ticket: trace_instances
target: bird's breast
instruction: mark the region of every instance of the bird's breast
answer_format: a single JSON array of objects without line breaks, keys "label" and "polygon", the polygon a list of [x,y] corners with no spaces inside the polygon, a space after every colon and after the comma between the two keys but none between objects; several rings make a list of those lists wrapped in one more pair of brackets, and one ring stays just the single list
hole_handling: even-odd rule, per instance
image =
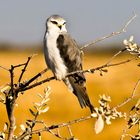
[{"label": "bird's breast", "polygon": [[47,34],[46,37],[46,46],[44,47],[48,47],[46,49],[47,52],[45,54],[47,59],[46,60],[47,64],[52,71],[55,75],[57,78],[57,79],[61,80],[61,79],[65,78],[65,77],[67,73],[67,67],[66,67],[60,54],[60,50],[57,48],[57,44],[56,39],[57,41],[58,36],[54,35],[51,35]]}]

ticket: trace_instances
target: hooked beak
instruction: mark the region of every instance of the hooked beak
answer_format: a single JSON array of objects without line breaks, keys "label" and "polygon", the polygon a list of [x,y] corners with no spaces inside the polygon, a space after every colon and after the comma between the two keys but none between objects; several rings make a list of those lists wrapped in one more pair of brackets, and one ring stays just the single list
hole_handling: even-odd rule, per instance
[{"label": "hooked beak", "polygon": [[59,29],[61,30],[62,29],[62,25],[58,25]]}]

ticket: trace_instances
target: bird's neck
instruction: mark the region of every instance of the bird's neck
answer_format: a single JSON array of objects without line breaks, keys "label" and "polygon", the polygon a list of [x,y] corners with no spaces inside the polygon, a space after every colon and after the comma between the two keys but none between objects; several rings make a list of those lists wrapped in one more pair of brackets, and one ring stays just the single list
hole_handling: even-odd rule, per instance
[{"label": "bird's neck", "polygon": [[67,32],[66,28],[63,28],[60,30],[55,29],[57,30],[50,30],[48,29],[47,33],[48,35],[58,37],[60,34],[65,33]]},{"label": "bird's neck", "polygon": [[48,30],[47,33],[51,35],[52,33],[52,35],[59,34],[59,32],[55,30]]}]

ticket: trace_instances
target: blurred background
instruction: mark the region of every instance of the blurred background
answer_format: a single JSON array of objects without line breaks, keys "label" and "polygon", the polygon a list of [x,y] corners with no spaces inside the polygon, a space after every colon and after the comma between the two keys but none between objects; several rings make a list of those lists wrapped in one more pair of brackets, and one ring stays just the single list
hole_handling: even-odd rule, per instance
[{"label": "blurred background", "polygon": [[[140,32],[139,28],[140,24],[140,1],[122,0],[113,1],[111,0],[106,1],[96,0],[88,0],[84,1],[78,0],[74,1],[74,0],[69,1],[61,0],[62,1],[49,0],[33,1],[35,0],[26,1],[13,0],[11,1],[0,1],[0,65],[10,69],[10,65],[15,65],[20,63],[24,63],[27,59],[27,57],[33,54],[37,54],[30,63],[24,76],[24,80],[27,80],[42,70],[46,67],[42,50],[42,43],[45,30],[45,22],[48,17],[54,14],[60,15],[66,19],[67,23],[67,29],[72,36],[78,43],[81,46],[94,40],[101,37],[120,30],[129,18],[133,16],[133,11],[139,16],[127,27],[127,32],[122,34],[105,40],[84,50],[84,69],[95,67],[105,64],[117,51],[124,47],[122,41],[133,35],[136,42],[140,45]],[[51,91],[50,100],[48,104],[50,108],[46,114],[41,115],[39,119],[46,121],[47,125],[55,124],[75,119],[84,116],[89,115],[89,109],[81,109],[75,96],[71,93],[68,90],[62,82],[52,81],[31,90],[27,91],[24,95],[20,95],[17,102],[18,106],[15,110],[15,113],[17,125],[16,133],[18,133],[20,129],[19,124],[24,124],[26,119],[31,119],[32,117],[27,109],[32,108],[34,102],[39,100],[37,93],[43,93],[45,87],[50,85]],[[87,82],[87,87],[88,93],[94,105],[98,106],[99,95],[105,94],[111,96],[112,100],[111,106],[114,106],[121,102],[128,97],[129,97],[134,87],[136,82],[140,77],[140,70],[137,66],[138,61],[133,62],[119,66],[109,68],[107,73],[102,76],[97,72],[94,74],[86,74]],[[72,130],[75,137],[81,140],[104,139],[111,139],[118,140],[126,124],[120,119],[113,121],[111,125],[105,126],[104,130],[100,134],[96,135],[94,131],[94,126],[95,120],[91,120],[73,125]],[[9,73],[0,68],[0,87],[10,82]],[[6,113],[5,106],[1,104],[0,111],[1,109],[0,120],[0,130],[2,129],[5,122],[8,121]],[[118,62],[124,60],[126,60],[131,57],[129,54],[125,53],[116,58],[114,62]],[[47,133],[43,133],[43,139],[57,140],[57,138]],[[122,108],[121,111],[128,111],[135,102],[135,100]],[[15,81],[16,81],[22,69],[18,69],[15,73]],[[52,72],[48,72],[40,78],[45,78],[51,76]],[[67,131],[64,128],[60,133],[65,136]],[[35,136],[34,139],[38,139]]]}]

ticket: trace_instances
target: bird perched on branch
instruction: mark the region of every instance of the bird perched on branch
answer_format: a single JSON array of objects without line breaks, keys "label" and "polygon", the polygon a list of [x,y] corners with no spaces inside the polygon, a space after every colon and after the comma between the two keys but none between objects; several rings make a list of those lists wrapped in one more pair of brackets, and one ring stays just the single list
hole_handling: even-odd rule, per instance
[{"label": "bird perched on branch", "polygon": [[54,75],[57,80],[63,80],[64,82],[71,91],[72,92],[76,95],[80,104],[80,105],[82,108],[87,106],[89,107],[91,112],[93,112],[94,109],[91,103],[86,90],[85,84],[86,80],[85,77],[83,73],[78,72],[70,76],[67,76],[67,74],[73,72],[77,71],[82,70],[82,62],[81,53],[75,41],[71,37],[68,33],[66,29],[66,22],[63,18],[58,15],[54,15],[50,17],[49,17],[46,22],[46,31],[44,37],[44,53],[46,62],[49,69],[51,69]]}]

